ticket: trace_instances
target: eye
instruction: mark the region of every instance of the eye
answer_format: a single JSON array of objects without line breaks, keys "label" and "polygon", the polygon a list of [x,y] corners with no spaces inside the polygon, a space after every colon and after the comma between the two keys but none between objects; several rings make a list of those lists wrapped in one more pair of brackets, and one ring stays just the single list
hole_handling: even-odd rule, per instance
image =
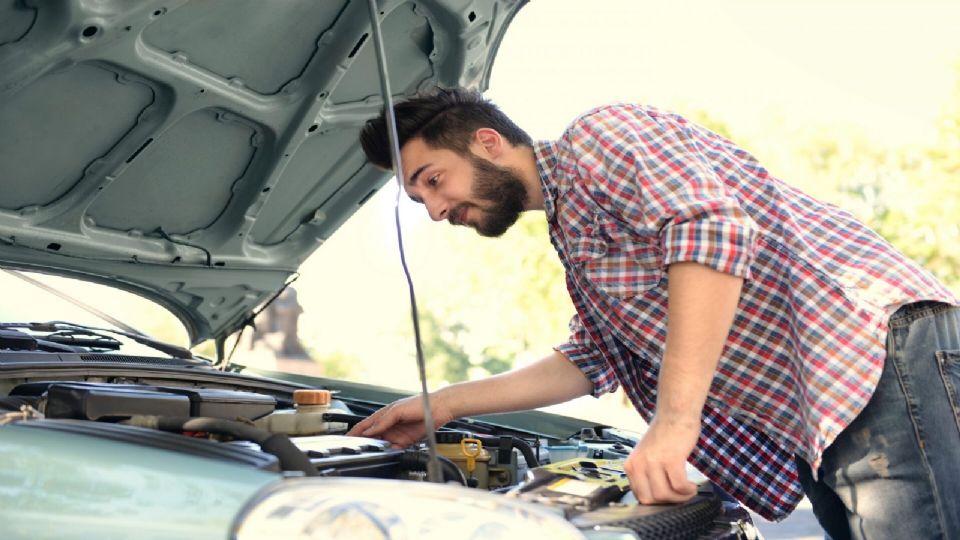
[{"label": "eye", "polygon": [[434,175],[430,177],[429,177],[427,181],[427,184],[431,187],[435,187],[438,185],[439,181],[439,177],[438,175]]}]

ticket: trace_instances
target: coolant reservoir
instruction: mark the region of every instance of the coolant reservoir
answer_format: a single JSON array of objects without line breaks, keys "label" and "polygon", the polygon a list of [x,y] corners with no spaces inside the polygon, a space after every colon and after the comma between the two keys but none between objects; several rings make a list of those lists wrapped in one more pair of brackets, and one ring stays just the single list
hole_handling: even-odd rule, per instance
[{"label": "coolant reservoir", "polygon": [[293,396],[296,409],[287,409],[279,410],[254,422],[257,427],[271,432],[295,436],[317,435],[332,432],[341,432],[347,430],[347,424],[340,422],[328,422],[324,420],[324,413],[329,411],[331,400],[331,392],[327,390],[313,389],[294,390]]}]

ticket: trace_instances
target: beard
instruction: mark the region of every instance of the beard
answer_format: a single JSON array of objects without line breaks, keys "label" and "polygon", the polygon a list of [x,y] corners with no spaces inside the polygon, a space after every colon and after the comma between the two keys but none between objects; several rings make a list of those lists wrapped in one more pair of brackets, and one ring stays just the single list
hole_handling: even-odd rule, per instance
[{"label": "beard", "polygon": [[498,237],[503,235],[519,218],[526,205],[528,197],[525,186],[516,170],[510,167],[501,167],[487,160],[474,156],[470,160],[474,170],[472,193],[473,199],[490,204],[482,208],[472,203],[460,203],[452,211],[458,213],[472,206],[480,210],[480,218],[476,223],[470,224],[482,237]]}]

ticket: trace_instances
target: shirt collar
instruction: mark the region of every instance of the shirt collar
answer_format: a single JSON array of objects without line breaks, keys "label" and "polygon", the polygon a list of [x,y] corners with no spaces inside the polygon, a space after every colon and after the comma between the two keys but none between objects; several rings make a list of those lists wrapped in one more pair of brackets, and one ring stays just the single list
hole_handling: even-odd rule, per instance
[{"label": "shirt collar", "polygon": [[555,180],[555,171],[558,161],[557,153],[558,151],[558,144],[554,141],[544,140],[534,142],[533,147],[535,155],[536,165],[539,174],[540,184],[544,198],[544,208],[547,220],[549,222],[553,221],[555,210],[555,201],[558,189]]}]

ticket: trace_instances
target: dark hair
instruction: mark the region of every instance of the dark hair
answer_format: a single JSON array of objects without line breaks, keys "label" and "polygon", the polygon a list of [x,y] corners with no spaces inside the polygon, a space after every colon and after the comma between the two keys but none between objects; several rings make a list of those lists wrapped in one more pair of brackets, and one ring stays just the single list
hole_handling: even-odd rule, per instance
[{"label": "dark hair", "polygon": [[[532,146],[532,139],[497,107],[478,92],[462,89],[438,89],[433,92],[419,95],[394,105],[398,136],[398,143],[401,148],[410,139],[420,137],[431,147],[450,149],[461,155],[467,155],[471,137],[477,129],[486,127],[496,130],[514,146]],[[384,111],[378,116],[367,121],[360,132],[360,143],[369,161],[379,167],[389,170],[392,166]]]}]

